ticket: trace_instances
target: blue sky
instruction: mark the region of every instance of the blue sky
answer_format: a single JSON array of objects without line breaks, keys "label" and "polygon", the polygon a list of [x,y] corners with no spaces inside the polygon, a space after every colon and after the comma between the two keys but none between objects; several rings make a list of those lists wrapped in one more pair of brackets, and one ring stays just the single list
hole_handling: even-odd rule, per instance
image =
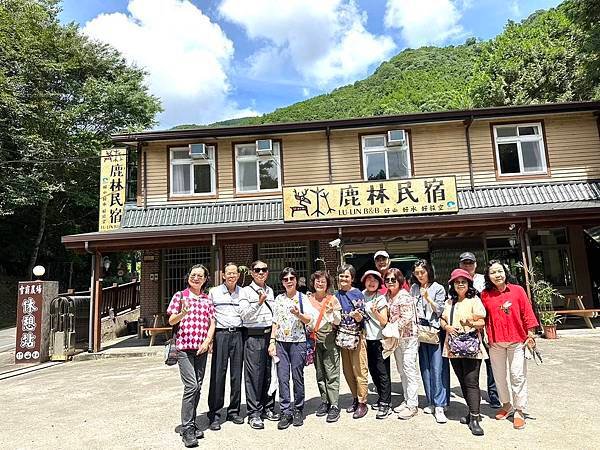
[{"label": "blue sky", "polygon": [[536,10],[557,6],[558,0],[93,0],[63,0],[61,21],[79,23],[83,34],[113,45],[132,63],[147,70],[146,82],[151,92],[161,98],[164,111],[159,117],[159,129],[185,123],[203,124],[225,119],[265,113],[367,77],[383,62],[406,48],[415,48],[425,45],[446,45],[463,43],[469,37],[488,39],[500,33],[508,20],[520,21]]}]

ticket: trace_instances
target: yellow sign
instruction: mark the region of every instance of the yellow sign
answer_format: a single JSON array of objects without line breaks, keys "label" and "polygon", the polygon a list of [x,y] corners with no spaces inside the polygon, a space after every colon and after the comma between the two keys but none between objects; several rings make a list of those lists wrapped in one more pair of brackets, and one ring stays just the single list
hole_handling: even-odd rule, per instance
[{"label": "yellow sign", "polygon": [[393,216],[449,213],[458,212],[456,185],[455,177],[441,177],[417,178],[388,181],[384,180],[375,180],[364,182],[337,184],[330,184],[283,188],[284,221],[298,221],[332,219],[343,219],[365,217]]},{"label": "yellow sign", "polygon": [[122,218],[125,201],[126,171],[126,161],[127,153],[126,149],[113,148],[102,150],[101,157],[100,200],[99,231],[108,231],[119,228]]}]

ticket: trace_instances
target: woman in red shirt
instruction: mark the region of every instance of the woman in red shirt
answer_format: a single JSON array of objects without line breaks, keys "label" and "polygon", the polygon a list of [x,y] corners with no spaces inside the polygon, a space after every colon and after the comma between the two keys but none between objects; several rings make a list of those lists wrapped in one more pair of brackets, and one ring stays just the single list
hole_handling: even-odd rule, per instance
[{"label": "woman in red shirt", "polygon": [[[497,420],[505,419],[514,413],[513,425],[516,430],[525,427],[525,417],[524,412],[527,406],[527,386],[525,352],[525,345],[530,345],[534,343],[535,330],[538,323],[527,295],[522,287],[506,281],[511,277],[507,267],[498,260],[491,260],[488,265],[485,275],[486,287],[482,293],[482,301],[486,310],[486,330],[490,347],[489,354],[493,372],[502,406],[495,416]],[[510,391],[512,391],[512,402],[506,375],[510,374]]]}]

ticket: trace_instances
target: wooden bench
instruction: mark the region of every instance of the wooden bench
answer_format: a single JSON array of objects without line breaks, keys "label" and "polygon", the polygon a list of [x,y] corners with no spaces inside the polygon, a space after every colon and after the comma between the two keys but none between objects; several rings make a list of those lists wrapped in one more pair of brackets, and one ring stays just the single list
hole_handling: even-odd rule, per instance
[{"label": "wooden bench", "polygon": [[165,335],[166,339],[170,339],[172,335],[172,326],[165,326],[164,319],[164,315],[154,314],[153,327],[141,327],[141,333],[147,332],[147,333],[150,338],[149,346],[153,346],[156,335],[161,334]]},{"label": "wooden bench", "polygon": [[[565,295],[565,309],[558,309],[554,311],[559,315],[567,316],[568,315],[582,317],[589,328],[593,329],[595,328],[590,318],[595,318],[600,316],[600,309],[586,309],[583,303],[583,296],[576,294]],[[573,302],[577,309],[569,309],[569,308]]]}]

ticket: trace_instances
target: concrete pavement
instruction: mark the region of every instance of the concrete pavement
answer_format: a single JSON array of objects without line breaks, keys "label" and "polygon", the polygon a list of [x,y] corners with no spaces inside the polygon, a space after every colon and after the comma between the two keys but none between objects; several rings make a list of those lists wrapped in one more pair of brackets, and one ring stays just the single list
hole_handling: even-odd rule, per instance
[{"label": "concrete pavement", "polygon": [[[372,411],[363,419],[353,420],[344,411],[339,423],[329,424],[313,414],[319,402],[313,366],[305,370],[307,397],[305,426],[278,432],[275,423],[267,421],[265,431],[251,430],[248,425],[224,424],[220,432],[205,431],[205,438],[200,441],[200,448],[229,449],[258,448],[262,449],[303,448],[387,449],[400,447],[451,448],[596,449],[600,447],[597,419],[600,380],[599,333],[563,337],[556,341],[538,340],[545,362],[540,366],[529,364],[530,417],[525,430],[514,430],[510,421],[496,421],[487,417],[482,423],[486,436],[474,437],[458,420],[466,409],[455,378],[452,373],[452,398],[448,414],[450,421],[444,425],[437,425],[432,416],[421,413],[406,423],[394,416],[378,421]],[[182,387],[177,367],[166,367],[158,357],[140,358],[110,358],[69,363],[1,381],[2,397],[0,404],[0,448],[183,448],[178,432]],[[207,427],[206,411],[209,379],[206,377],[200,402],[198,422],[203,430]],[[397,373],[393,368],[394,404],[399,402],[400,383]],[[345,407],[351,400],[346,383],[341,384],[341,406]],[[494,413],[483,401],[482,413],[488,417]],[[482,370],[481,387],[486,385]],[[420,388],[421,407],[425,401]]]},{"label": "concrete pavement", "polygon": [[16,327],[9,328],[0,330],[0,353],[14,349],[15,345],[16,333]]}]

